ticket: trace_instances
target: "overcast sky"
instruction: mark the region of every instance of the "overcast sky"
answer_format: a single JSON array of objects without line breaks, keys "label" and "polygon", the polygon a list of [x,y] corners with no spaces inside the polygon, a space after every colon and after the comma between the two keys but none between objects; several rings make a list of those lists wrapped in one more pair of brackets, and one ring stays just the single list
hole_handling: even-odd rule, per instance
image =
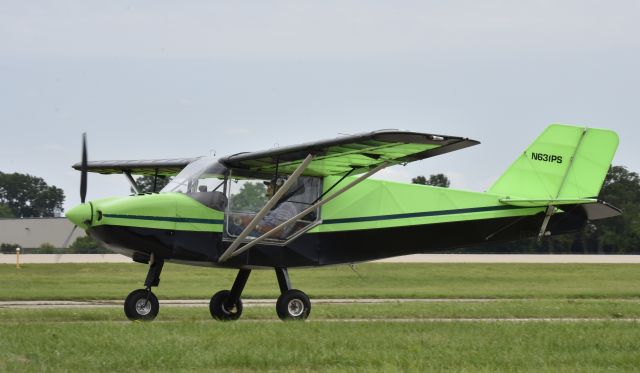
[{"label": "overcast sky", "polygon": [[[408,182],[413,176],[444,172],[452,179],[452,187],[481,191],[487,188],[549,123],[565,123],[614,129],[622,138],[614,163],[640,172],[640,11],[639,1],[283,1],[16,1],[0,2],[0,171],[29,173],[65,190],[66,210],[79,202],[79,173],[69,167],[80,159],[81,132],[88,132],[90,159],[145,159],[233,153],[264,149],[378,129],[393,128],[474,138],[482,145],[386,171],[380,177]],[[125,177],[90,175],[88,199],[129,193]]]}]

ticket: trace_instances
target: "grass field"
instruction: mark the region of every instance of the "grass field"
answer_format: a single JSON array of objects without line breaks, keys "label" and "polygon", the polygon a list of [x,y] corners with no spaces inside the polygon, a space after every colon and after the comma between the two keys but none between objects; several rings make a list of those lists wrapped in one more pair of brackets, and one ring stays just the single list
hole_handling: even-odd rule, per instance
[{"label": "grass field", "polygon": [[[636,265],[607,264],[408,264],[376,263],[358,265],[355,272],[346,266],[290,271],[293,286],[306,292],[313,298],[634,298],[640,297],[640,267]],[[0,300],[59,299],[76,300],[99,299],[124,299],[130,291],[142,287],[146,274],[147,266],[139,264],[29,264],[18,270],[13,265],[0,265]],[[195,267],[167,264],[162,272],[160,286],[153,289],[160,299],[209,299],[217,290],[230,288],[236,272],[232,270]],[[276,298],[279,293],[274,271],[254,270],[243,294],[244,298]]]},{"label": "grass field", "polygon": [[5,371],[131,371],[404,371],[569,371],[637,371],[640,362],[639,324],[622,322],[577,323],[568,322],[502,323],[488,322],[468,323],[462,322],[440,323],[409,322],[405,323],[381,322],[319,322],[295,323],[242,321],[234,323],[221,323],[193,321],[178,321],[161,323],[98,322],[66,323],[32,323],[19,326],[0,324],[0,370]]},{"label": "grass field", "polygon": [[[345,267],[290,271],[294,285],[316,298],[446,298],[435,302],[405,302],[370,304],[334,304],[314,303],[310,321],[303,323],[283,323],[277,319],[273,305],[246,307],[241,321],[229,323],[211,321],[207,305],[193,307],[161,307],[159,317],[152,323],[126,322],[121,307],[66,309],[0,309],[0,371],[284,371],[561,371],[573,372],[606,371],[637,371],[640,364],[640,269],[637,265],[487,264],[367,264],[357,266],[358,274]],[[19,270],[11,266],[0,266],[0,298],[6,300],[29,299],[123,299],[129,291],[140,287],[146,273],[145,266],[133,264],[66,265],[28,265]],[[235,275],[234,271],[167,265],[156,293],[162,299],[188,298],[207,299],[217,290],[229,287]],[[254,271],[246,289],[244,298],[276,298],[277,284],[272,271]]]}]

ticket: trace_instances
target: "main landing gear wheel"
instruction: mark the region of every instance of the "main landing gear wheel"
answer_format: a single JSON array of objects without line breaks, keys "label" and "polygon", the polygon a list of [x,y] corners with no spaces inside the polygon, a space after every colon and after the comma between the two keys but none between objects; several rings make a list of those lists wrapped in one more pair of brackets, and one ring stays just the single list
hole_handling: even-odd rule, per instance
[{"label": "main landing gear wheel", "polygon": [[124,312],[128,319],[134,321],[138,320],[143,321],[150,321],[156,318],[159,311],[159,303],[157,298],[151,291],[144,289],[138,289],[130,293],[127,297],[124,304]]},{"label": "main landing gear wheel", "polygon": [[243,308],[242,302],[239,297],[236,302],[230,305],[227,303],[232,291],[227,290],[222,290],[214,294],[211,299],[209,308],[211,314],[214,319],[222,321],[230,321],[237,320],[241,316]]},{"label": "main landing gear wheel", "polygon": [[308,296],[302,291],[294,289],[289,289],[284,292],[278,297],[276,305],[276,310],[279,318],[284,321],[293,320],[306,320],[310,314],[311,308],[311,304]]}]

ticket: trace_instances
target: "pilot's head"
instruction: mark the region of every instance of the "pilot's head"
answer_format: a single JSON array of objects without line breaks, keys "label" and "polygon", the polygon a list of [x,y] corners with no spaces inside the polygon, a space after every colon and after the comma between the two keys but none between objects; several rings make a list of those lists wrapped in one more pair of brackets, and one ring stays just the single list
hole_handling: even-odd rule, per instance
[{"label": "pilot's head", "polygon": [[264,182],[267,188],[265,194],[267,198],[271,198],[275,193],[284,183],[284,179],[280,177],[278,177]]}]

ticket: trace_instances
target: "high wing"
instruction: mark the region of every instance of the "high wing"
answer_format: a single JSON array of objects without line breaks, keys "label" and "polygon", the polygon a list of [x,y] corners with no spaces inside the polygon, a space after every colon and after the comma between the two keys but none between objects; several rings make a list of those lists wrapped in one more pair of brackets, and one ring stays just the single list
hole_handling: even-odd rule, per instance
[{"label": "high wing", "polygon": [[[240,153],[222,158],[220,162],[230,168],[259,172],[274,173],[277,167],[279,173],[292,173],[303,161],[311,153],[314,157],[302,175],[309,176],[328,176],[350,172],[351,175],[365,172],[385,162],[398,163],[405,163],[427,158],[479,144],[478,141],[460,137],[446,136],[396,130],[381,130],[368,133],[338,137],[333,139],[277,148],[264,151]],[[89,161],[87,171],[103,174],[118,174],[158,176],[174,176],[190,163],[199,158],[170,159]],[[77,170],[81,170],[81,163],[76,163],[72,167]]]},{"label": "high wing", "polygon": [[333,139],[290,146],[262,151],[236,154],[220,159],[221,163],[232,169],[242,169],[259,172],[274,173],[277,167],[279,173],[292,173],[310,153],[314,158],[302,174],[308,176],[325,176],[348,173],[354,174],[366,172],[385,162],[396,163],[405,163],[427,158],[479,144],[478,141],[465,138],[395,130],[382,130],[367,133],[345,136]]},{"label": "high wing", "polygon": [[[197,157],[195,158],[163,159],[149,160],[123,160],[101,161],[92,161],[88,162],[88,172],[93,172],[103,174],[120,174],[158,176],[174,176],[190,163],[198,159]],[[77,170],[81,170],[81,163],[75,163],[72,167]]]}]

